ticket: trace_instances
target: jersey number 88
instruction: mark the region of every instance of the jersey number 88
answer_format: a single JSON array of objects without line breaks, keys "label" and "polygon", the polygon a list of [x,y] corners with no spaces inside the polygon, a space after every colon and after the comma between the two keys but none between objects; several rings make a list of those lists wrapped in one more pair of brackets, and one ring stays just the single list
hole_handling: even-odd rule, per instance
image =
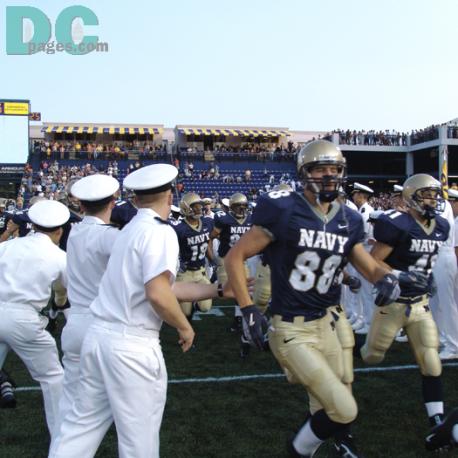
[{"label": "jersey number 88", "polygon": [[325,260],[320,268],[321,259],[317,252],[311,251],[305,251],[297,256],[295,262],[295,267],[290,273],[289,281],[295,290],[305,292],[315,287],[319,294],[323,294],[327,293],[333,281],[336,270],[341,264],[342,257],[338,255],[332,255]]}]

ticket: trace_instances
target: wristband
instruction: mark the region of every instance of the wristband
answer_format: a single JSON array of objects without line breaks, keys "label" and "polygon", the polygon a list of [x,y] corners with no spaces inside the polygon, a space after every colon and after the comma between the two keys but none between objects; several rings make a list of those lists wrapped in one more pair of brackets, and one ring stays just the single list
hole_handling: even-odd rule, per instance
[{"label": "wristband", "polygon": [[218,297],[222,298],[224,297],[223,290],[223,286],[220,282],[217,287],[217,293]]}]

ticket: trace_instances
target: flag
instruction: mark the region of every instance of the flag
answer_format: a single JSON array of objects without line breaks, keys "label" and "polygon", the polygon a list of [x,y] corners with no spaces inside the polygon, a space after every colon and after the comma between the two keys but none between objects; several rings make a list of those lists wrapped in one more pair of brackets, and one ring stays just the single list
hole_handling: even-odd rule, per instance
[{"label": "flag", "polygon": [[442,185],[443,191],[443,197],[448,200],[448,149],[447,145],[443,145],[442,150],[440,156],[440,180]]}]

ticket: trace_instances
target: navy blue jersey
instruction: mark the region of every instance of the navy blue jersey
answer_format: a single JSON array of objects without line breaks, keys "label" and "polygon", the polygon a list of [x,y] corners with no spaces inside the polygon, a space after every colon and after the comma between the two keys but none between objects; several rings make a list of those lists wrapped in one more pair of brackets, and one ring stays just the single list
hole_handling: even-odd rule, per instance
[{"label": "navy blue jersey", "polygon": [[33,224],[28,215],[28,209],[24,209],[26,210],[16,211],[12,217],[13,222],[19,226],[19,237],[23,237],[27,235],[32,229],[32,224]]},{"label": "navy blue jersey", "polygon": [[[374,239],[389,246],[394,249],[384,261],[393,269],[403,271],[420,271],[430,276],[436,260],[439,248],[448,238],[450,226],[447,220],[439,216],[432,220],[429,227],[423,227],[410,214],[392,210],[379,216],[374,225]],[[401,289],[401,295],[405,297],[417,296],[427,292],[414,287]]]},{"label": "navy blue jersey", "polygon": [[269,233],[273,240],[266,248],[266,257],[271,269],[272,296],[271,307],[272,312],[286,317],[303,316],[308,320],[316,319],[325,315],[327,307],[340,304],[340,286],[342,270],[353,247],[364,240],[364,225],[361,215],[357,212],[334,201],[326,217],[316,212],[302,194],[285,191],[274,191],[262,196],[253,214],[253,224],[262,227]]},{"label": "navy blue jersey", "polygon": [[59,242],[59,247],[64,251],[66,251],[67,243],[70,231],[73,225],[81,222],[82,218],[78,215],[70,210],[70,217],[63,227],[63,233],[61,238]]},{"label": "navy blue jersey", "polygon": [[171,224],[177,234],[179,245],[180,267],[182,271],[189,270],[195,270],[205,266],[205,259],[210,238],[210,234],[213,229],[213,218],[202,217],[200,221],[199,226],[196,228],[191,227],[185,220],[183,220]]},{"label": "navy blue jersey", "polygon": [[219,237],[220,243],[218,249],[218,255],[222,258],[225,256],[232,246],[239,240],[241,236],[251,228],[252,224],[252,215],[248,214],[244,220],[237,220],[231,213],[219,212],[215,214],[214,221],[214,227],[221,231]]},{"label": "navy blue jersey", "polygon": [[131,202],[127,200],[128,201],[120,201],[116,203],[112,211],[111,218],[111,222],[117,226],[121,229],[132,220],[132,219],[137,213],[137,209]]}]

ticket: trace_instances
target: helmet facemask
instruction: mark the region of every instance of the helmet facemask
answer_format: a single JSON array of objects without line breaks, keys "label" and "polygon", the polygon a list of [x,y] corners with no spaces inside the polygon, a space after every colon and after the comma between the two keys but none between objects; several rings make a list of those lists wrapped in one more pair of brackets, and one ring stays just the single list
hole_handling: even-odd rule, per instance
[{"label": "helmet facemask", "polygon": [[237,219],[242,219],[246,217],[248,212],[248,205],[244,203],[236,203],[230,206],[230,213]]},{"label": "helmet facemask", "polygon": [[[345,187],[346,181],[346,167],[344,163],[332,161],[321,161],[304,165],[301,169],[299,174],[302,180],[304,188],[313,193],[320,202],[332,202],[338,197],[341,191]],[[337,167],[337,174],[325,175],[319,178],[312,178],[312,170],[317,167],[327,165]]]},{"label": "helmet facemask", "polygon": [[[414,192],[408,202],[410,207],[418,212],[429,221],[443,212],[445,208],[445,200],[442,196],[442,191],[440,188],[430,187],[425,188],[420,188]],[[430,202],[426,203],[425,201],[433,201],[432,205]]]}]

